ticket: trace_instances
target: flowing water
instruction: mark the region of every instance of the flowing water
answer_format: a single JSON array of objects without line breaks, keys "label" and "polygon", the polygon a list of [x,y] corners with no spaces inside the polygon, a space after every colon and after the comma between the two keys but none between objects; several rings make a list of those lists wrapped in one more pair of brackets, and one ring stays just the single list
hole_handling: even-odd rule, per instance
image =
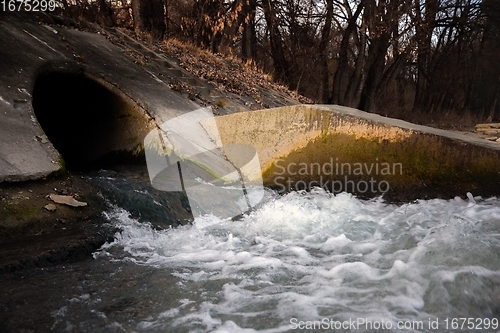
[{"label": "flowing water", "polygon": [[[483,199],[469,194],[467,199],[417,201],[405,204],[390,204],[381,199],[361,200],[344,192],[335,196],[318,189],[308,193],[292,192],[281,196],[267,189],[262,205],[235,221],[205,215],[185,225],[188,216],[184,197],[166,196],[134,178],[123,179],[116,174],[100,174],[91,178],[103,189],[102,194],[111,201],[105,217],[120,229],[114,241],[106,244],[88,260],[17,272],[10,276],[0,277],[0,282],[7,293],[0,302],[0,332],[20,332],[19,328],[38,326],[40,331],[65,332],[308,332],[499,332],[500,304],[500,199]],[[164,220],[180,220],[178,227],[164,229]],[[182,212],[176,218],[164,210],[166,206]]]},{"label": "flowing water", "polygon": [[498,332],[500,312],[500,200],[475,198],[419,201],[401,205],[389,204],[380,199],[365,201],[345,193],[334,196],[321,190],[306,193],[294,192],[281,196],[267,190],[263,204],[256,210],[236,221],[222,220],[214,216],[204,216],[187,225],[161,230],[135,218],[124,208],[114,205],[106,213],[107,219],[121,229],[114,242],[106,244],[94,254],[94,258],[74,269],[85,272],[62,304],[52,311],[53,331],[62,332],[352,332]]}]

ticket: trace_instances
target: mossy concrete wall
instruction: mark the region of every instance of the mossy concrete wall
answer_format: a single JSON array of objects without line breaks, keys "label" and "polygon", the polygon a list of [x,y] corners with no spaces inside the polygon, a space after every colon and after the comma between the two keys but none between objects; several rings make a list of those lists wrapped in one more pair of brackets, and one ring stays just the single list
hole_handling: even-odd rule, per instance
[{"label": "mossy concrete wall", "polygon": [[368,197],[382,195],[394,200],[410,200],[420,198],[465,196],[468,191],[475,195],[490,196],[500,194],[500,144],[451,132],[413,124],[368,113],[346,107],[319,105],[300,105],[234,114],[215,118],[223,145],[232,144],[247,144],[253,146],[258,152],[263,174],[264,184],[282,191],[309,189],[319,186],[336,192],[345,191]]}]

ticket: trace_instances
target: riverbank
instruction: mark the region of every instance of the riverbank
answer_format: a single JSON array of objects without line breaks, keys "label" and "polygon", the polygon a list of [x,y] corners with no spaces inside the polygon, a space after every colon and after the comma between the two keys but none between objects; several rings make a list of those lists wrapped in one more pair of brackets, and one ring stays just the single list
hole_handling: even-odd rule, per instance
[{"label": "riverbank", "polygon": [[[58,263],[81,259],[89,255],[107,241],[111,239],[115,231],[107,222],[103,215],[107,205],[99,194],[98,188],[80,175],[67,173],[57,176],[51,177],[41,180],[16,183],[0,183],[0,272],[6,272],[25,268],[45,266]],[[51,194],[70,196],[88,205],[81,207],[73,207],[63,204],[58,204],[49,199]]]}]

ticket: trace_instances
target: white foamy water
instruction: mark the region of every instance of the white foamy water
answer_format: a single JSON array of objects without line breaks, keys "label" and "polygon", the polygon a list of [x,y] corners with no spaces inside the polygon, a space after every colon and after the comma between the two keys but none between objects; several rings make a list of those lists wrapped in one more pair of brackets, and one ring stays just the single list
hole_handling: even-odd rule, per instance
[{"label": "white foamy water", "polygon": [[[198,218],[190,225],[168,230],[155,230],[146,224],[131,219],[126,211],[116,208],[108,217],[122,229],[113,243],[105,245],[95,256],[98,260],[134,262],[138,266],[154,267],[175,278],[175,291],[168,295],[168,307],[155,307],[149,315],[131,319],[127,325],[137,332],[284,332],[307,331],[427,332],[452,332],[451,319],[456,318],[498,318],[500,311],[500,201],[496,198],[485,200],[477,199],[430,200],[401,205],[386,204],[381,200],[363,201],[344,193],[335,196],[319,190],[310,193],[290,193],[282,197],[271,195],[262,207],[238,221],[221,220],[213,216]],[[495,332],[493,322],[482,321],[481,332]],[[466,327],[461,332],[478,331]],[[439,327],[431,327],[437,320]]]}]

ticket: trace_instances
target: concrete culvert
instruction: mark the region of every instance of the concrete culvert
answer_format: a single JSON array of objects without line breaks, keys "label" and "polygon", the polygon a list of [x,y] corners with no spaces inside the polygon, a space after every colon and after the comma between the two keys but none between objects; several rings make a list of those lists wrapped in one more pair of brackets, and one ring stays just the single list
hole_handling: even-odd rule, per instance
[{"label": "concrete culvert", "polygon": [[74,169],[89,169],[98,168],[111,163],[123,163],[140,159],[143,153],[142,140],[152,127],[152,121],[142,109],[125,96],[119,93],[112,91],[104,85],[81,74],[53,73],[41,74],[36,80],[33,92],[33,107],[37,118],[48,138],[62,156],[67,167]]}]

